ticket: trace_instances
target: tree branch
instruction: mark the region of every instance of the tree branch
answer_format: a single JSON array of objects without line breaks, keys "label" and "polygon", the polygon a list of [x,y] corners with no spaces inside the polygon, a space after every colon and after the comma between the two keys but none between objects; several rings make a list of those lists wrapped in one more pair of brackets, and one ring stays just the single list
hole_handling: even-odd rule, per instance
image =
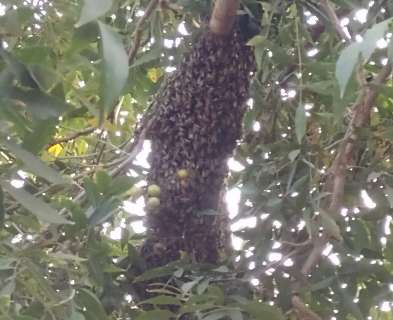
[{"label": "tree branch", "polygon": [[211,32],[219,36],[225,36],[229,34],[232,30],[235,20],[236,15],[240,4],[240,0],[216,0],[215,4],[209,24],[209,29],[210,27]]},{"label": "tree branch", "polygon": [[[359,98],[352,107],[353,113],[353,117],[345,138],[342,141],[337,154],[329,171],[329,176],[326,184],[327,188],[331,193],[330,203],[327,210],[331,213],[335,213],[339,211],[341,207],[346,179],[346,170],[352,165],[355,158],[356,146],[358,138],[355,132],[358,129],[368,125],[370,118],[370,113],[378,95],[378,89],[388,78],[392,71],[392,66],[388,63],[380,72],[374,81],[370,85],[364,86]],[[328,242],[329,238],[325,235],[317,240],[312,250],[302,268],[302,274],[307,275],[318,262],[324,247]]]},{"label": "tree branch", "polygon": [[47,146],[49,148],[57,144],[60,144],[69,142],[78,138],[82,136],[88,135],[96,130],[96,128],[92,127],[90,127],[83,130],[79,131],[78,131],[66,137],[56,139],[49,143]]},{"label": "tree branch", "polygon": [[154,11],[160,2],[160,0],[151,0],[147,6],[144,15],[141,17],[137,23],[135,30],[133,34],[133,44],[129,51],[128,55],[129,59],[130,66],[133,62],[135,58],[140,47],[144,23],[145,23]]},{"label": "tree branch", "polygon": [[341,26],[340,21],[332,5],[329,0],[321,0],[320,4],[322,8],[326,13],[338,35],[344,40],[350,41],[351,40],[348,34],[346,34]]}]

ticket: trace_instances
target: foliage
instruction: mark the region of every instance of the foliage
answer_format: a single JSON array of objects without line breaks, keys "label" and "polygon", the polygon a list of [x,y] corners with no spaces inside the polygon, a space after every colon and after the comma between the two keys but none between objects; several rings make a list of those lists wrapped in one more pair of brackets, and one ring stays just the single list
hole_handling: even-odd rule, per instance
[{"label": "foliage", "polygon": [[[389,319],[393,298],[393,238],[390,231],[393,195],[392,139],[393,83],[390,77],[380,83],[374,82],[380,72],[393,61],[392,26],[393,6],[388,1],[323,1],[243,1],[243,11],[258,18],[261,30],[248,44],[254,47],[258,66],[244,123],[244,137],[229,164],[228,199],[235,249],[234,256],[224,256],[219,266],[194,265],[186,255],[180,260],[158,269],[146,270],[136,250],[145,235],[142,224],[146,174],[149,169],[144,157],[150,145],[145,142],[142,153],[131,162],[126,161],[134,154],[134,128],[143,113],[147,111],[156,91],[199,34],[210,5],[209,1],[163,1],[147,16],[143,16],[148,1],[118,0],[70,1],[2,0],[0,4],[0,206],[0,319],[63,319],[74,320],[107,319],[170,319],[190,315],[197,319],[296,319],[297,315],[291,302],[291,289],[297,292],[308,306],[325,319]],[[334,168],[333,164],[349,134],[354,135],[356,150],[346,171],[339,210],[329,212],[331,193],[328,183]],[[301,275],[301,268],[320,229],[328,235],[320,260],[309,276]],[[368,124],[354,128],[351,119],[360,107],[354,108],[364,92],[377,92]],[[343,41],[329,12],[330,7],[343,19],[348,16],[347,33],[364,41]],[[138,284],[151,279],[158,281],[151,289],[152,298],[142,302],[136,300]],[[128,61],[137,37],[141,37],[136,58]],[[363,22],[364,10],[369,12]]]}]

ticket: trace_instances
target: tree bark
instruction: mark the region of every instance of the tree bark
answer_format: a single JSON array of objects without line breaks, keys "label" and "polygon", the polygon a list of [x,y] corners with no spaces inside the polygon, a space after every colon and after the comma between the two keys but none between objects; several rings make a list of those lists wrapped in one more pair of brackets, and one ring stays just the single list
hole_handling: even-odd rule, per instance
[{"label": "tree bark", "polygon": [[215,4],[210,21],[209,26],[211,32],[215,34],[221,36],[229,35],[232,31],[235,20],[236,14],[239,7],[239,0],[216,0]]}]

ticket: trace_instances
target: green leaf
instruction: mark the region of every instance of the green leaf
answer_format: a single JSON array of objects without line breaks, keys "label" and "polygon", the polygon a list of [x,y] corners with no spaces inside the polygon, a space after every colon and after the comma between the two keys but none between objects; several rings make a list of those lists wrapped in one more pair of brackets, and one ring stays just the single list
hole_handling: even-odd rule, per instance
[{"label": "green leaf", "polygon": [[12,72],[15,77],[21,85],[25,87],[35,88],[38,86],[32,77],[27,67],[11,54],[5,51],[0,49],[0,55],[8,67],[7,69]]},{"label": "green leaf", "polygon": [[288,155],[288,159],[289,158],[291,162],[294,162],[300,153],[301,151],[302,150],[299,149],[291,151]]},{"label": "green leaf", "polygon": [[105,311],[102,305],[96,296],[90,291],[86,289],[79,289],[75,297],[76,304],[82,309],[85,309],[84,314],[87,320],[106,320],[108,319]]},{"label": "green leaf", "polygon": [[22,189],[17,189],[13,187],[8,183],[2,181],[0,183],[4,190],[9,193],[12,197],[29,211],[35,215],[38,219],[44,222],[55,224],[69,224],[73,223],[58,214],[56,210],[44,202]]},{"label": "green leaf", "polygon": [[203,280],[199,285],[198,283],[197,289],[197,293],[198,295],[202,295],[206,290],[208,287],[210,283],[210,279],[207,279]]},{"label": "green leaf", "polygon": [[242,320],[244,319],[243,316],[242,312],[237,310],[232,310],[228,311],[228,314],[231,319],[232,320]]},{"label": "green leaf", "polygon": [[360,46],[362,56],[366,62],[370,59],[371,56],[374,52],[377,47],[377,41],[382,38],[383,38],[385,34],[388,30],[390,24],[392,20],[392,18],[386,20],[376,24],[370,29],[366,32]]},{"label": "green leaf", "polygon": [[4,193],[0,185],[0,229],[1,229],[4,222],[5,216],[4,198]]},{"label": "green leaf", "polygon": [[252,46],[259,46],[263,45],[264,41],[265,43],[266,38],[264,36],[260,35],[256,35],[247,42],[247,45]]},{"label": "green leaf", "polygon": [[159,48],[155,48],[140,56],[130,67],[130,69],[132,69],[138,66],[140,66],[156,60],[159,59],[162,52],[161,51]]},{"label": "green leaf", "polygon": [[85,318],[83,314],[74,310],[73,311],[70,316],[67,320],[85,320]]},{"label": "green leaf", "polygon": [[98,204],[101,197],[100,196],[99,191],[97,186],[90,177],[86,177],[83,181],[84,181],[84,186],[89,202],[95,207],[97,207],[97,203]]},{"label": "green leaf", "polygon": [[109,193],[111,195],[119,195],[126,192],[132,188],[134,184],[135,180],[133,178],[126,176],[119,176],[114,179],[113,179]]},{"label": "green leaf", "polygon": [[304,84],[303,89],[306,90],[325,96],[331,96],[334,85],[334,82],[331,80],[324,80],[326,81],[312,82],[311,82]]},{"label": "green leaf", "polygon": [[110,111],[115,101],[121,93],[128,79],[128,56],[124,48],[121,38],[105,24],[99,22],[98,24],[100,29],[102,49],[102,58],[103,86],[101,90],[102,94],[102,100],[104,111]]},{"label": "green leaf", "polygon": [[63,184],[68,184],[67,180],[62,177],[60,173],[46,165],[45,163],[31,153],[27,151],[20,147],[20,145],[14,143],[8,140],[0,138],[0,144],[4,146],[16,156],[16,158],[22,161],[27,170],[36,175],[39,176],[56,185]]},{"label": "green leaf", "polygon": [[51,90],[52,88],[56,86],[56,85],[59,80],[59,78],[56,72],[46,66],[38,65],[31,65],[27,66],[27,70],[28,69],[31,76],[43,92],[47,92]]},{"label": "green leaf", "polygon": [[321,209],[320,213],[320,217],[321,225],[329,236],[337,240],[342,241],[343,239],[341,233],[341,231],[339,227],[333,218],[328,213]]},{"label": "green leaf", "polygon": [[170,296],[166,296],[162,295],[160,296],[154,297],[140,302],[139,304],[143,304],[162,305],[176,305],[180,306],[181,304],[181,302],[177,298]]},{"label": "green leaf", "polygon": [[16,34],[21,32],[27,24],[31,24],[33,17],[33,12],[32,8],[25,7],[20,6],[15,10],[8,10],[6,15],[0,16],[0,34],[8,34],[6,33]]},{"label": "green leaf", "polygon": [[53,118],[57,118],[62,115],[68,110],[69,110],[70,106],[63,101],[56,97],[51,96],[36,89],[26,91],[19,89],[14,88],[11,93],[11,98],[18,101],[26,107],[26,111],[30,113],[35,119],[42,120],[47,120]]},{"label": "green leaf", "polygon": [[88,219],[88,223],[93,226],[99,225],[100,224],[104,222],[108,219],[113,215],[115,209],[120,205],[120,201],[116,199],[110,199],[106,201],[103,201],[105,202],[99,204]]},{"label": "green leaf", "polygon": [[76,23],[76,27],[79,27],[85,24],[97,19],[102,16],[110,10],[112,6],[112,0],[84,0],[84,4],[82,8],[81,15],[78,22]]},{"label": "green leaf", "polygon": [[71,254],[64,253],[60,252],[56,252],[54,253],[48,253],[48,257],[52,258],[55,260],[63,260],[67,261],[80,262],[87,261],[87,259]]},{"label": "green leaf", "polygon": [[174,316],[175,315],[171,312],[167,310],[151,310],[153,311],[148,311],[141,314],[137,317],[136,318],[135,320],[169,320],[173,318]]},{"label": "green leaf", "polygon": [[184,294],[188,293],[201,281],[202,277],[197,277],[195,280],[187,282],[183,284],[182,283],[181,289]]},{"label": "green leaf", "polygon": [[168,265],[160,267],[150,269],[134,279],[134,283],[142,282],[170,275],[174,272],[176,271],[176,267],[172,265]]},{"label": "green leaf", "polygon": [[0,270],[7,270],[14,269],[14,266],[13,266],[17,260],[18,259],[16,259],[12,257],[3,256],[1,257],[0,255]]},{"label": "green leaf", "polygon": [[359,61],[360,47],[359,43],[353,43],[345,48],[340,55],[336,65],[336,76],[340,89],[340,93],[341,97],[343,97],[349,81],[353,73],[355,68]]},{"label": "green leaf", "polygon": [[303,105],[299,105],[296,111],[295,120],[296,134],[298,142],[301,143],[306,133],[307,121],[306,113],[305,109]]},{"label": "green leaf", "polygon": [[112,180],[112,178],[104,171],[99,170],[101,171],[97,171],[95,175],[97,187],[99,192],[105,194],[110,191]]},{"label": "green leaf", "polygon": [[34,154],[37,154],[52,141],[53,137],[57,131],[56,128],[58,121],[57,119],[50,119],[52,120],[39,121],[35,121],[31,133],[30,131],[25,134],[23,138],[23,142],[22,146],[25,150],[29,151]]},{"label": "green leaf", "polygon": [[220,311],[222,310],[211,313],[206,316],[201,319],[203,320],[217,320],[222,319],[228,315],[228,312],[226,311]]},{"label": "green leaf", "polygon": [[339,287],[336,291],[340,300],[342,303],[345,310],[353,315],[356,319],[360,320],[364,320],[365,318],[362,314],[359,307],[359,304],[358,304],[354,302],[354,298],[349,294],[347,290],[340,288]]},{"label": "green leaf", "polygon": [[255,301],[248,304],[242,307],[245,311],[251,315],[255,320],[263,320],[267,319],[272,320],[285,320],[284,316],[281,313],[278,309],[272,306],[268,305],[264,303],[260,303]]}]

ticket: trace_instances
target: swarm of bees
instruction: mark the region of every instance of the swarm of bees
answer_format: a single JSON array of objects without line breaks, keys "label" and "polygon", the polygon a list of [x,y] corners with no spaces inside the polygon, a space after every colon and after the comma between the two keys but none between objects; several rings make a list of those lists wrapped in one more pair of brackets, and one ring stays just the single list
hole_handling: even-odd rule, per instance
[{"label": "swarm of bees", "polygon": [[220,38],[208,32],[204,32],[196,44],[158,94],[152,107],[153,111],[151,125],[148,135],[152,142],[152,151],[149,159],[151,167],[147,182],[160,187],[160,198],[159,205],[149,209],[146,224],[148,228],[148,238],[141,251],[149,267],[154,267],[178,259],[181,252],[185,252],[197,262],[217,262],[220,249],[225,245],[223,239],[228,226],[222,226],[224,213],[220,208],[222,187],[228,171],[227,160],[233,151],[240,136],[243,115],[245,111],[252,71],[255,67],[252,50],[247,46],[239,31],[226,38]]}]

